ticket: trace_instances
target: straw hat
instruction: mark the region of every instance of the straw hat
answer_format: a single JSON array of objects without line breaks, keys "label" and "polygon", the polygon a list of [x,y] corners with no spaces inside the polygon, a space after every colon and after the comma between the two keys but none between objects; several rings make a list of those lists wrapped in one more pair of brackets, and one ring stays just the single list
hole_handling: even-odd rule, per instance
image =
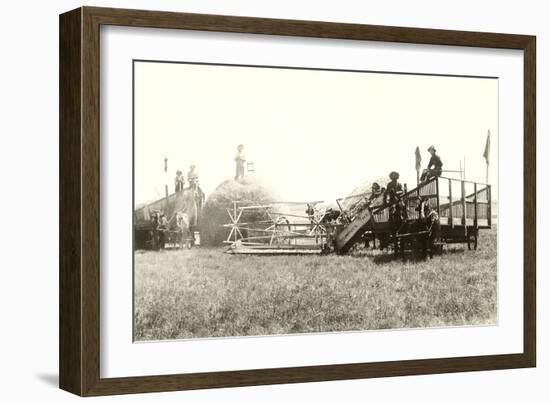
[{"label": "straw hat", "polygon": [[389,174],[389,178],[393,180],[394,179],[398,179],[399,177],[399,173],[395,171],[393,171]]}]

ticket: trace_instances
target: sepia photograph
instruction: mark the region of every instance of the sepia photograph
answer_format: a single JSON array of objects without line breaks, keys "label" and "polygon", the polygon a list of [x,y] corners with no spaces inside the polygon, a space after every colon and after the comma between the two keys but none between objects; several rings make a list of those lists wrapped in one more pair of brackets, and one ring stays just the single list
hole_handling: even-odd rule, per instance
[{"label": "sepia photograph", "polygon": [[380,331],[467,326],[494,326],[498,324],[497,271],[499,77],[438,75],[401,72],[338,70],[275,66],[214,64],[161,60],[133,60],[133,205],[128,207],[133,213],[133,337],[135,342],[222,337],[268,336],[311,333]]}]

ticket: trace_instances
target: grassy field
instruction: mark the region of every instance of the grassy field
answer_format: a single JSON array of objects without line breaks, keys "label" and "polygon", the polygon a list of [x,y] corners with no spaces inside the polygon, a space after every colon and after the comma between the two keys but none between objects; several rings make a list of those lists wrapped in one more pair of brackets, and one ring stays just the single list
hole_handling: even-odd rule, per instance
[{"label": "grassy field", "polygon": [[405,262],[384,254],[368,256],[361,252],[346,256],[234,256],[222,253],[222,248],[202,248],[155,252],[135,252],[135,340],[153,340],[204,337],[279,334],[377,329],[495,324],[497,315],[496,229],[480,232],[480,243],[477,251],[468,251],[463,245],[449,246],[442,255],[426,260],[410,259]]}]

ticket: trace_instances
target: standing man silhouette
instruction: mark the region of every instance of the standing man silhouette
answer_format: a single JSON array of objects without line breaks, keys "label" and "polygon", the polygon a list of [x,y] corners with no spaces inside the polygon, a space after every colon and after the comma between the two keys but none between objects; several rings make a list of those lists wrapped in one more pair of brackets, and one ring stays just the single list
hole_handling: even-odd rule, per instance
[{"label": "standing man silhouette", "polygon": [[178,170],[176,173],[175,182],[175,193],[183,191],[185,182],[184,175],[183,177],[182,171]]},{"label": "standing man silhouette", "polygon": [[243,144],[239,144],[237,148],[237,152],[235,156],[235,168],[236,166],[235,180],[244,179],[245,165],[246,160],[244,152],[244,146]]}]

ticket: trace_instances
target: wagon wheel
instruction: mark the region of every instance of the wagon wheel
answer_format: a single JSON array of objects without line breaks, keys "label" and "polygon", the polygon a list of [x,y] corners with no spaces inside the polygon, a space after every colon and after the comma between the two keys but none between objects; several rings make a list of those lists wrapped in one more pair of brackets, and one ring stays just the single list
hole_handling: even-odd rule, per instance
[{"label": "wagon wheel", "polygon": [[[394,253],[396,256],[399,252],[399,247],[400,242],[398,237],[397,236],[398,233],[395,231],[393,234],[393,243]],[[402,244],[402,248],[404,249],[404,244]]]},{"label": "wagon wheel", "polygon": [[[277,245],[290,244],[292,238],[288,235],[280,232],[291,232],[291,228],[289,220],[286,217],[282,216],[276,219],[276,221],[272,228],[272,235],[270,241],[270,245]],[[282,231],[277,230],[280,227],[282,227]]]}]

